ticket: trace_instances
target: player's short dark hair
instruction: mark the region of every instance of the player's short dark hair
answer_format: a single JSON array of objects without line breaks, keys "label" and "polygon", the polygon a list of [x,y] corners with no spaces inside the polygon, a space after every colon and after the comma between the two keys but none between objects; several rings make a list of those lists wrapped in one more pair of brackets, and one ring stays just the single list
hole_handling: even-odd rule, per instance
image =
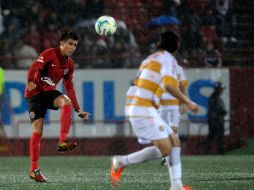
[{"label": "player's short dark hair", "polygon": [[175,52],[176,51],[178,47],[178,43],[180,42],[180,39],[176,33],[172,31],[168,31],[160,34],[158,44],[157,43],[158,48],[166,50],[170,52],[171,53]]},{"label": "player's short dark hair", "polygon": [[63,33],[60,39],[60,41],[65,41],[69,39],[71,39],[77,41],[79,40],[79,38],[77,34],[73,32],[69,31],[67,31]]}]

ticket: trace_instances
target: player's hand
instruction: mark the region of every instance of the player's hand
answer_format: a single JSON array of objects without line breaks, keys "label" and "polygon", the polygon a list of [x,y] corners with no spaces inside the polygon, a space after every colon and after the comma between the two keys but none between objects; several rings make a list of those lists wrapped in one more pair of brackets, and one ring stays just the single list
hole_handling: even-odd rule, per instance
[{"label": "player's hand", "polygon": [[77,115],[85,121],[87,121],[88,120],[90,115],[92,115],[88,112],[84,112],[80,111],[77,113],[79,114]]},{"label": "player's hand", "polygon": [[180,104],[179,109],[180,114],[184,114],[188,111],[187,110],[184,104]]},{"label": "player's hand", "polygon": [[188,107],[193,113],[197,113],[198,112],[198,108],[197,104],[191,101],[187,104]]},{"label": "player's hand", "polygon": [[27,87],[28,91],[32,91],[33,90],[37,87],[35,83],[33,81],[29,81],[27,84]]}]

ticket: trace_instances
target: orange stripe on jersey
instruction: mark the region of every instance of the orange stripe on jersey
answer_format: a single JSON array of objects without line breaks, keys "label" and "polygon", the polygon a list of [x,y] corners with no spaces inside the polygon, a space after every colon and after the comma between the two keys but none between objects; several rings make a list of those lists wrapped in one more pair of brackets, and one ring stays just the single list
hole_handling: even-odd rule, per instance
[{"label": "orange stripe on jersey", "polygon": [[153,107],[154,107],[154,104],[152,100],[139,97],[135,96],[127,96],[127,99],[126,106],[131,106],[133,105],[138,106]]},{"label": "orange stripe on jersey", "polygon": [[172,77],[167,75],[168,76],[163,77],[163,80],[162,81],[164,86],[167,86],[165,85],[170,84],[174,86],[174,87],[178,87],[179,85],[177,84],[179,84],[178,80]]},{"label": "orange stripe on jersey", "polygon": [[145,79],[143,79],[139,78],[136,84],[137,87],[143,88],[152,92],[155,93],[159,86],[158,84],[149,80]]},{"label": "orange stripe on jersey", "polygon": [[178,104],[180,103],[178,99],[171,99],[169,100],[163,99],[160,100],[160,105],[163,106],[180,105]]},{"label": "orange stripe on jersey", "polygon": [[161,68],[161,64],[159,62],[152,60],[148,63],[146,65],[145,63],[142,67],[141,65],[141,69],[147,68],[146,69],[159,73],[160,73]]},{"label": "orange stripe on jersey", "polygon": [[187,80],[182,80],[181,82],[180,80],[180,85],[186,88],[188,83]]},{"label": "orange stripe on jersey", "polygon": [[131,82],[135,85],[137,85],[139,78],[136,78]]},{"label": "orange stripe on jersey", "polygon": [[161,97],[161,96],[165,91],[163,88],[159,87],[158,88],[156,91],[156,95],[158,98]]}]

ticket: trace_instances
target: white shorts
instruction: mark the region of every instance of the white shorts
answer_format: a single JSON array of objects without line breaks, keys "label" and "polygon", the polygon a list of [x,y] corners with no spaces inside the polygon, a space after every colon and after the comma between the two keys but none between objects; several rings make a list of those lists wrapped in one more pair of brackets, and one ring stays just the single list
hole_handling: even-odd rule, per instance
[{"label": "white shorts", "polygon": [[171,127],[179,127],[180,119],[180,115],[181,117],[179,110],[180,109],[174,109],[170,110],[163,110],[159,112],[160,115],[163,120]]},{"label": "white shorts", "polygon": [[138,142],[141,144],[148,144],[155,140],[157,140],[167,138],[173,133],[172,129],[170,128],[168,124],[163,121],[158,114],[156,115],[153,116],[155,117],[130,117],[129,120],[134,131],[138,139]]}]

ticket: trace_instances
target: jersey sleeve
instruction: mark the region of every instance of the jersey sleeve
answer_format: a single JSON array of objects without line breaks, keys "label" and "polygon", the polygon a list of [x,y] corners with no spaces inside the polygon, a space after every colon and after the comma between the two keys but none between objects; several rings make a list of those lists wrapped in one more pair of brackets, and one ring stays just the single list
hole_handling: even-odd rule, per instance
[{"label": "jersey sleeve", "polygon": [[51,55],[50,51],[45,50],[47,51],[42,52],[38,57],[32,64],[29,69],[27,75],[27,81],[31,81],[36,82],[36,78],[37,79],[40,72],[44,67],[46,63],[50,61],[51,57]]},{"label": "jersey sleeve", "polygon": [[64,77],[63,81],[64,87],[68,96],[71,100],[73,106],[76,112],[80,110],[80,107],[77,100],[76,93],[74,89],[73,81],[74,65],[75,64],[73,64],[70,69],[70,71],[66,77]]},{"label": "jersey sleeve", "polygon": [[164,63],[162,68],[161,71],[162,79],[162,83],[164,87],[168,85],[171,85],[175,87],[178,87],[179,83],[176,77],[176,72],[174,67],[172,63]]},{"label": "jersey sleeve", "polygon": [[178,79],[181,86],[185,88],[187,87],[188,82],[186,76],[185,78],[185,74],[184,71],[182,67],[178,65],[178,72],[177,76],[178,74]]}]

